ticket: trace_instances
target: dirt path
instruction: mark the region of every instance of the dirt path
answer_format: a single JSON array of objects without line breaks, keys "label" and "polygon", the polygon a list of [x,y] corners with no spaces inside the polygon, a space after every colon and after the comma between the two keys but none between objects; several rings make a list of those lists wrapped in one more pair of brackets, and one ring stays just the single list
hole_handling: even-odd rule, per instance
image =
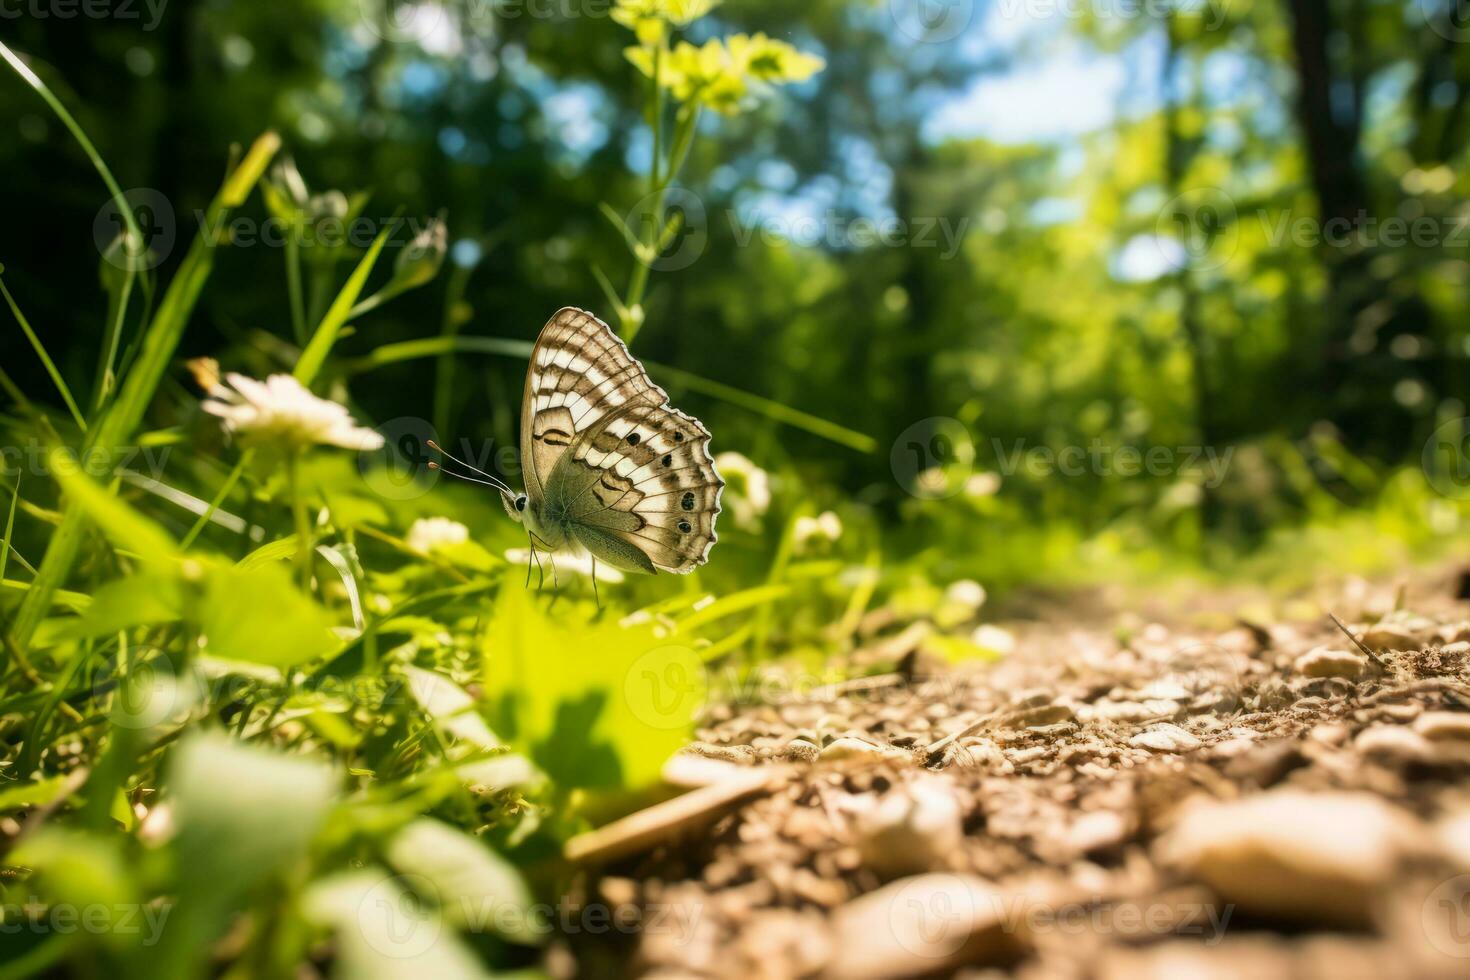
[{"label": "dirt path", "polygon": [[1324,617],[1296,626],[1248,625],[1196,636],[1157,624],[1125,632],[1029,627],[1015,653],[997,664],[943,668],[908,650],[896,623],[882,655],[902,658],[900,671],[833,688],[782,695],[780,685],[762,686],[763,703],[718,706],[695,744],[670,766],[671,781],[702,788],[574,844],[586,872],[580,898],[642,922],[631,939],[576,947],[586,976],[779,978],[974,975],[991,968],[1025,977],[1458,977],[1470,975],[1470,609],[1443,581],[1412,596],[1414,612],[1375,613],[1361,602],[1342,605],[1365,652]]}]

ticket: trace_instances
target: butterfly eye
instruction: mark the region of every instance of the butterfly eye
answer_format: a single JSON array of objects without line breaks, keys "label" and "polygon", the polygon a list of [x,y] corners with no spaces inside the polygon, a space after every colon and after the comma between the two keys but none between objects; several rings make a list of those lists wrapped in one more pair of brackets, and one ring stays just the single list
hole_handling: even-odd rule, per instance
[{"label": "butterfly eye", "polygon": [[514,503],[515,507],[518,512],[524,512],[526,508],[528,501],[527,495],[523,494],[516,498]]}]

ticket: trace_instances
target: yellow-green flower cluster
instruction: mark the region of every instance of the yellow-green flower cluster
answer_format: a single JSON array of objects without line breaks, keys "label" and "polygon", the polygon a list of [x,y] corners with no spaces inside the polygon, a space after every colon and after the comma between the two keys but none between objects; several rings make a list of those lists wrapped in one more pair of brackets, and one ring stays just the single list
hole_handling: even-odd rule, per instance
[{"label": "yellow-green flower cluster", "polygon": [[634,31],[641,45],[650,46],[657,45],[665,39],[669,27],[683,28],[707,14],[719,4],[722,0],[618,0],[612,14],[614,21]]},{"label": "yellow-green flower cluster", "polygon": [[[739,111],[759,86],[806,81],[825,66],[823,59],[800,51],[788,43],[758,33],[754,35],[737,34],[725,39],[711,39],[700,47],[683,40],[671,50],[663,54],[658,73],[660,82],[681,102],[696,103],[728,115]],[[628,59],[647,76],[654,76],[654,51],[646,46],[627,49]]]}]

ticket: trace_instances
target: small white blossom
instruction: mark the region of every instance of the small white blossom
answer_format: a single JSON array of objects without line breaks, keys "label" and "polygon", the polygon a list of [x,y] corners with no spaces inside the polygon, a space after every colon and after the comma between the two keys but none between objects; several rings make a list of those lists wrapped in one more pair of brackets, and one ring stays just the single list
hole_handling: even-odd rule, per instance
[{"label": "small white blossom", "polygon": [[344,406],[315,396],[290,374],[275,374],[263,382],[235,373],[225,375],[229,385],[217,384],[202,405],[204,410],[222,418],[225,428],[251,442],[278,442],[294,447],[319,444],[359,450],[373,450],[381,447],[385,441],[380,434],[357,425]]},{"label": "small white blossom", "polygon": [[964,579],[952,582],[946,590],[945,601],[974,613],[985,603],[987,596],[985,588],[974,580]]},{"label": "small white blossom", "polygon": [[833,512],[827,511],[814,518],[805,516],[798,518],[793,533],[796,550],[801,551],[815,543],[823,541],[832,542],[839,540],[843,532],[843,528],[840,518]]},{"label": "small white blossom", "polygon": [[430,554],[441,548],[465,543],[469,538],[467,526],[443,517],[416,520],[410,528],[407,537],[408,544],[413,550],[422,554]]},{"label": "small white blossom", "polygon": [[[567,572],[584,577],[591,577],[593,569],[593,557],[588,553],[577,554],[561,553],[549,554],[543,549],[537,549],[534,562],[530,549],[517,548],[505,551],[505,559],[512,564],[535,567],[537,561],[549,582],[553,579],[552,563],[557,574]],[[597,580],[614,584],[624,582],[626,577],[620,570],[609,565],[605,561],[595,565]]]},{"label": "small white blossom", "polygon": [[767,512],[771,503],[771,495],[769,474],[754,464],[748,457],[736,452],[724,452],[715,457],[715,464],[721,475],[727,481],[728,491],[725,506],[732,514],[735,524],[743,530],[752,531],[759,530],[761,517]]}]

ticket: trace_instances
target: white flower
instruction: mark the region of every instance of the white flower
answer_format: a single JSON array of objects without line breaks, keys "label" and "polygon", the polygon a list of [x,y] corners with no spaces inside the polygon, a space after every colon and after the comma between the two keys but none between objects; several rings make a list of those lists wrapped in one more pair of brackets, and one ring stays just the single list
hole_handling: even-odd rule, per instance
[{"label": "white flower", "polygon": [[960,607],[972,613],[978,611],[985,602],[987,597],[985,588],[974,580],[964,579],[952,582],[946,590],[945,601]]},{"label": "white flower", "polygon": [[217,384],[202,405],[204,410],[222,418],[226,429],[254,442],[279,442],[295,447],[317,444],[360,450],[377,449],[383,445],[384,438],[374,431],[357,426],[344,406],[315,396],[290,374],[275,374],[263,382],[235,373],[225,375],[229,385]]},{"label": "white flower", "polygon": [[726,507],[732,512],[734,521],[742,530],[753,531],[759,529],[760,519],[769,509],[771,498],[769,474],[755,465],[750,459],[737,452],[723,452],[714,459],[716,467],[727,482],[729,491]]},{"label": "white flower", "polygon": [[465,543],[468,539],[469,533],[465,525],[443,517],[416,520],[411,526],[407,536],[407,542],[411,549],[422,554],[430,554],[441,548]]},{"label": "white flower", "polygon": [[[584,577],[591,577],[593,569],[593,560],[590,554],[575,555],[567,553],[548,554],[543,548],[537,551],[534,563],[529,549],[518,548],[505,551],[505,559],[512,564],[534,567],[538,561],[548,583],[553,580],[552,563],[554,563],[557,574],[568,572]],[[596,580],[615,584],[625,581],[625,576],[621,571],[604,562],[596,564]]]},{"label": "white flower", "polygon": [[808,546],[820,541],[835,542],[840,539],[843,531],[841,520],[834,512],[827,511],[815,518],[805,516],[798,518],[793,532],[795,548],[799,551],[805,550]]}]

